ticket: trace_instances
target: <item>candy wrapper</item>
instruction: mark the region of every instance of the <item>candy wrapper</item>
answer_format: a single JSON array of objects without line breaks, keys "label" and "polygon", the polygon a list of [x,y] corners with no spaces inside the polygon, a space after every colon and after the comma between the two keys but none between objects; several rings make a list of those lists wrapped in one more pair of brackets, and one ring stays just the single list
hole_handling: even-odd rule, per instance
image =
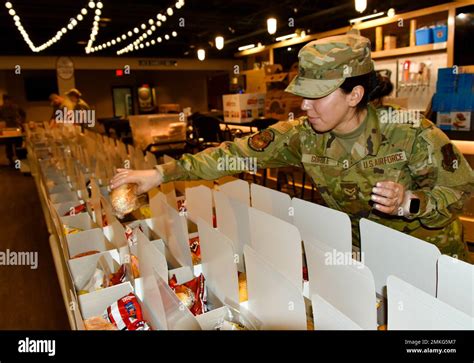
[{"label": "candy wrapper", "polygon": [[86,212],[86,204],[81,204],[72,208],[66,213],[62,216],[69,216],[76,215],[81,213]]},{"label": "candy wrapper", "polygon": [[177,284],[177,280],[174,274],[169,281],[169,285],[184,305],[195,315],[199,315],[207,311],[206,300],[205,280],[202,274],[183,284]]},{"label": "candy wrapper", "polygon": [[178,212],[180,212],[180,214],[183,214],[187,212],[186,204],[186,200],[184,199],[178,199],[177,202]]},{"label": "candy wrapper", "polygon": [[195,237],[189,239],[189,244],[191,252],[193,265],[197,265],[201,263],[201,255],[200,246],[199,235]]},{"label": "candy wrapper", "polygon": [[126,267],[123,263],[116,272],[110,274],[109,277],[108,286],[112,286],[117,285],[125,281],[126,279]]},{"label": "candy wrapper", "polygon": [[125,215],[130,213],[135,210],[139,208],[139,200],[137,194],[136,195],[137,185],[135,184],[124,184],[119,187],[113,190],[110,194],[111,203],[115,213],[119,219],[123,219]]},{"label": "candy wrapper", "polygon": [[141,307],[136,297],[133,293],[130,293],[123,297],[107,308],[103,315],[103,318],[115,326],[120,330],[150,330],[149,326],[143,319]]}]

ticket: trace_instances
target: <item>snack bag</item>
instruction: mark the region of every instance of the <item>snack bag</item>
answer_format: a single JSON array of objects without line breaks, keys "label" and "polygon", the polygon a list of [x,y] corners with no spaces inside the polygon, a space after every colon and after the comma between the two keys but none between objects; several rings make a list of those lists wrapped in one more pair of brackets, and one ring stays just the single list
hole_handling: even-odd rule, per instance
[{"label": "snack bag", "polygon": [[205,280],[203,274],[200,274],[199,276],[183,284],[177,284],[177,280],[174,274],[169,281],[169,285],[176,294],[183,304],[195,315],[199,315],[207,311],[206,300]]},{"label": "snack bag", "polygon": [[147,324],[143,319],[141,307],[136,297],[133,293],[130,293],[115,302],[105,310],[102,317],[114,325],[120,330],[151,330]]}]

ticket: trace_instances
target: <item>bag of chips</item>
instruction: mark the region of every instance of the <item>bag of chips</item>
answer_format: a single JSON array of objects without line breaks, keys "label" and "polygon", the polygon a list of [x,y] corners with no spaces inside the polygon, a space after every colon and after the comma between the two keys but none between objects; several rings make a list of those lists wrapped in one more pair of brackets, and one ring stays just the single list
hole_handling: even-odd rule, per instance
[{"label": "bag of chips", "polygon": [[207,311],[206,300],[205,280],[203,274],[200,274],[199,276],[185,283],[181,284],[177,284],[177,280],[174,274],[169,281],[169,285],[184,305],[195,315],[199,315]]},{"label": "bag of chips", "polygon": [[133,293],[129,293],[129,294],[121,298],[106,309],[103,314],[103,318],[105,319],[114,325],[120,330],[150,330],[150,328],[143,318],[141,307],[136,297]]}]

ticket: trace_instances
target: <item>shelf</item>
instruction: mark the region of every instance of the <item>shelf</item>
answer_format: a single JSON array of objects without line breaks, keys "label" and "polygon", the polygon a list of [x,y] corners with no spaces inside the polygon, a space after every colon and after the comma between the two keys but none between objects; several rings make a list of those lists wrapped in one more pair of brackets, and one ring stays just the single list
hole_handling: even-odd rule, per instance
[{"label": "shelf", "polygon": [[376,51],[371,53],[372,59],[376,59],[392,57],[396,57],[404,55],[412,55],[429,52],[440,51],[445,51],[447,48],[447,42],[443,42],[439,43],[435,43],[429,44],[410,47],[405,47],[387,50],[380,51]]}]

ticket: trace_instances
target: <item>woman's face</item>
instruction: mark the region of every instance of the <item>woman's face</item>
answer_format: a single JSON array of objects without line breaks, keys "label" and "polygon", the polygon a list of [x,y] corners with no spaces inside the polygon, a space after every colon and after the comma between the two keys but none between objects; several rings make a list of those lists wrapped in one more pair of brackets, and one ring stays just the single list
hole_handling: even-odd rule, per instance
[{"label": "woman's face", "polygon": [[307,113],[308,119],[315,131],[320,132],[325,132],[337,129],[337,126],[344,122],[349,114],[353,111],[353,107],[350,106],[351,103],[349,94],[345,94],[338,88],[337,90],[326,96],[318,99],[304,99],[300,108]]}]

